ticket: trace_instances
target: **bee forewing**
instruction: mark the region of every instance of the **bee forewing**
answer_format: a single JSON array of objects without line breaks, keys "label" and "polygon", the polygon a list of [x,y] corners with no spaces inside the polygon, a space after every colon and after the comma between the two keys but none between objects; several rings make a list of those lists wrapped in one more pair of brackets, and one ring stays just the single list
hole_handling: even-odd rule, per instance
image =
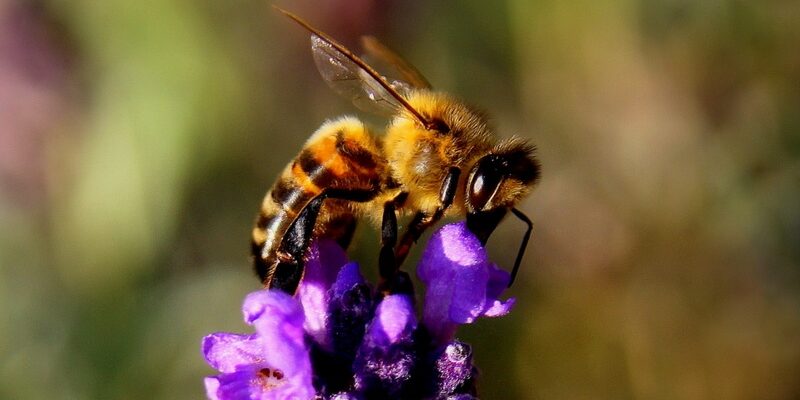
[{"label": "bee forewing", "polygon": [[[359,109],[385,116],[392,116],[403,106],[379,82],[337,49],[317,35],[311,34],[311,46],[315,63],[322,77],[334,91],[351,100]],[[390,82],[399,93],[404,94],[409,88],[401,83]]]},{"label": "bee forewing", "polygon": [[370,63],[379,70],[387,72],[388,80],[394,86],[404,86],[407,90],[413,88],[430,89],[431,86],[427,79],[414,66],[388,47],[372,36],[362,36],[361,43],[365,53],[362,58]]}]

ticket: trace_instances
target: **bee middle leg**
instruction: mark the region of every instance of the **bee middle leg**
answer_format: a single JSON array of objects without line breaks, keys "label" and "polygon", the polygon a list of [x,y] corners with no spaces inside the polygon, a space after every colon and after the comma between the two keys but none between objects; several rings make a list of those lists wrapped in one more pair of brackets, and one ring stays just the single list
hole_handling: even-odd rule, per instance
[{"label": "bee middle leg", "polygon": [[397,208],[403,204],[408,196],[408,192],[402,192],[393,199],[385,203],[383,213],[381,229],[381,246],[379,258],[379,269],[380,281],[378,287],[380,292],[387,293],[413,293],[411,281],[408,275],[398,270],[398,265],[395,255],[394,248],[397,243],[398,233],[397,215],[396,212]]},{"label": "bee middle leg", "polygon": [[311,242],[316,221],[325,199],[335,199],[360,202],[370,201],[379,193],[375,190],[360,190],[328,189],[308,203],[300,213],[284,236],[278,251],[278,262],[275,268],[273,276],[269,283],[269,289],[279,289],[290,294],[294,294],[304,273],[305,261],[305,254]]},{"label": "bee middle leg", "polygon": [[426,230],[440,220],[443,214],[443,211],[436,210],[438,211],[432,214],[427,214],[423,212],[417,212],[413,218],[395,250],[395,265],[399,268],[409,253],[412,246]]}]

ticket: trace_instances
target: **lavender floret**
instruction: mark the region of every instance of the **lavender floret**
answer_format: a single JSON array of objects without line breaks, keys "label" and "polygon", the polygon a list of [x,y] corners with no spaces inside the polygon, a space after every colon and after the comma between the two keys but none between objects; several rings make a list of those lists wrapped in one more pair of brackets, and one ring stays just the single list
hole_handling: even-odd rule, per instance
[{"label": "lavender floret", "polygon": [[414,312],[413,301],[409,295],[389,295],[379,304],[355,361],[355,388],[372,396],[382,395],[394,398],[399,397],[406,383],[410,380],[412,370],[417,360],[417,355],[415,351],[413,334],[417,327],[417,322]]},{"label": "lavender floret", "polygon": [[476,377],[476,371],[472,363],[472,349],[468,344],[458,341],[454,341],[446,346],[436,361],[435,364],[438,377],[437,384],[437,395],[442,398],[455,393],[470,394],[474,393],[474,380]]}]

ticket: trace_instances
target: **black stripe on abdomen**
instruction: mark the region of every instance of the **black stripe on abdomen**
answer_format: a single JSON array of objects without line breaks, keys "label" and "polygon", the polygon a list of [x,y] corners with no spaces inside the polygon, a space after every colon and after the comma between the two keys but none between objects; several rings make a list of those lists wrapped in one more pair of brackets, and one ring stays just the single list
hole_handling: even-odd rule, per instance
[{"label": "black stripe on abdomen", "polygon": [[329,187],[337,177],[331,170],[317,160],[314,152],[308,149],[304,149],[296,160],[302,170],[316,186],[323,189]]},{"label": "black stripe on abdomen", "polygon": [[349,160],[353,163],[365,169],[374,170],[377,166],[377,162],[375,159],[375,155],[370,151],[354,142],[346,140],[342,132],[336,134],[336,149],[338,153]]}]

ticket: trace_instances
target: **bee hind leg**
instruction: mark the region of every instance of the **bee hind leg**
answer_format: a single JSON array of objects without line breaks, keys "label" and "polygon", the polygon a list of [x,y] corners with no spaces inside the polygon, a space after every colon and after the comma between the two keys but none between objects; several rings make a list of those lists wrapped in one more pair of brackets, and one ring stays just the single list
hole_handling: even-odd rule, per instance
[{"label": "bee hind leg", "polygon": [[328,189],[308,203],[300,213],[284,236],[278,251],[278,261],[268,287],[272,289],[278,289],[290,294],[294,294],[303,276],[305,264],[305,255],[313,236],[314,227],[321,208],[325,199],[338,199],[359,202],[366,202],[375,197],[378,191],[368,190],[358,190]]},{"label": "bee hind leg", "polygon": [[277,252],[278,260],[269,283],[269,289],[278,289],[290,294],[294,294],[303,275],[305,263],[304,255],[310,241],[315,223],[325,197],[318,196],[306,205],[292,224],[285,235]]}]

